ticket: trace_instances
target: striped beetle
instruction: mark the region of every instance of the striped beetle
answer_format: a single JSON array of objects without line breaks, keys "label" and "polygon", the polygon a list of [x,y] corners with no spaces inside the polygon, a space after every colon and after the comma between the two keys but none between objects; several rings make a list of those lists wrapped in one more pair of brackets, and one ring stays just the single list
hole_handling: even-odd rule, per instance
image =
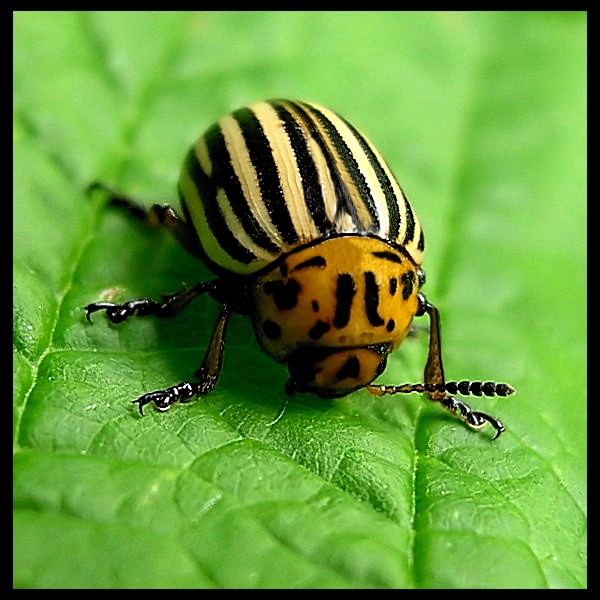
[{"label": "striped beetle", "polygon": [[[151,402],[161,411],[214,389],[221,370],[226,329],[232,312],[251,316],[256,336],[266,354],[289,367],[288,393],[307,390],[323,397],[339,397],[365,386],[373,396],[421,391],[475,429],[489,423],[496,429],[495,439],[505,430],[500,421],[482,412],[476,412],[452,394],[506,396],[515,391],[508,384],[476,381],[446,382],[442,364],[439,312],[420,291],[426,277],[420,266],[424,245],[423,233],[417,217],[386,163],[368,140],[344,119],[324,107],[301,101],[275,100],[252,104],[227,115],[211,126],[188,152],[180,175],[179,189],[183,218],[167,205],[153,205],[149,210],[97,183],[90,187],[105,189],[112,204],[122,205],[145,223],[165,226],[190,253],[205,261],[218,277],[164,297],[160,303],[145,298],[120,304],[97,302],[86,306],[86,317],[102,309],[114,324],[134,315],[172,316],[198,295],[208,293],[222,306],[196,381],[187,381],[136,398],[140,413]],[[371,383],[384,371],[389,354],[403,342],[414,317],[427,314],[430,320],[429,351],[424,373],[424,383],[390,386]]]}]

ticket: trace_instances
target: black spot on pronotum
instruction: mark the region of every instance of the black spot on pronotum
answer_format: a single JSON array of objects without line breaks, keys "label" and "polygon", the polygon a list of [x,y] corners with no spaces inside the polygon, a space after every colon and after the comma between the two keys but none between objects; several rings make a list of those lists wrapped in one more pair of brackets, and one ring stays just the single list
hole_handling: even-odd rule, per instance
[{"label": "black spot on pronotum", "polygon": [[319,267],[321,268],[326,266],[326,261],[323,256],[317,255],[300,263],[291,270],[294,271],[310,267]]},{"label": "black spot on pronotum", "polygon": [[400,256],[390,251],[376,251],[371,253],[376,257],[400,264],[403,262]]},{"label": "black spot on pronotum", "polygon": [[336,377],[339,380],[350,378],[358,378],[360,371],[360,362],[356,356],[351,356],[353,357],[349,357],[340,370],[337,372]]},{"label": "black spot on pronotum", "polygon": [[390,319],[387,324],[386,329],[388,332],[392,332],[395,328],[395,321],[392,319]]},{"label": "black spot on pronotum", "polygon": [[403,299],[406,300],[410,297],[413,291],[414,273],[411,271],[406,273],[402,277],[403,288],[402,295]]},{"label": "black spot on pronotum", "polygon": [[323,321],[319,320],[311,329],[308,334],[310,338],[314,340],[318,340],[326,333],[330,330],[330,325]]},{"label": "black spot on pronotum", "polygon": [[376,282],[374,273],[370,271],[366,271],[364,275],[365,277],[365,305],[367,317],[371,326],[380,326],[384,324],[384,321],[378,313],[379,297],[379,287]]},{"label": "black spot on pronotum", "polygon": [[398,282],[396,278],[390,278],[389,285],[390,296],[394,296],[397,290],[397,286]]},{"label": "black spot on pronotum", "polygon": [[336,296],[337,301],[335,315],[333,321],[333,325],[338,329],[346,326],[349,322],[353,298],[356,292],[354,279],[351,274],[343,273],[338,275],[337,281]]},{"label": "black spot on pronotum", "polygon": [[311,305],[314,312],[319,312],[320,309],[319,304],[316,300],[312,300]]},{"label": "black spot on pronotum", "polygon": [[280,325],[270,320],[266,320],[263,324],[263,331],[266,337],[273,340],[278,340],[281,336],[281,329]]},{"label": "black spot on pronotum", "polygon": [[290,279],[285,282],[280,280],[270,281],[266,282],[263,286],[264,292],[268,295],[272,295],[276,306],[280,310],[289,310],[293,308],[297,305],[299,292],[301,288],[298,282],[294,279]]}]

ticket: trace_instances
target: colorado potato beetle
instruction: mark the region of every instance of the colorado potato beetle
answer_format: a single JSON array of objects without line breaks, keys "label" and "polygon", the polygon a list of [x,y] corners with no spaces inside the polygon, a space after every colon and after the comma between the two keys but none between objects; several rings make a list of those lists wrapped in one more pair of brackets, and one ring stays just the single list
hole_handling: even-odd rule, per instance
[{"label": "colorado potato beetle", "polygon": [[[392,172],[373,145],[346,120],[320,105],[301,101],[273,100],[250,104],[227,115],[211,126],[187,153],[178,183],[182,216],[169,206],[154,204],[149,210],[97,183],[90,187],[105,189],[112,204],[123,206],[145,223],[165,226],[186,249],[207,264],[217,277],[157,300],[143,299],[122,303],[98,302],[86,306],[86,317],[101,309],[114,324],[135,315],[173,316],[200,294],[210,294],[221,307],[204,359],[193,380],[145,394],[134,401],[143,415],[143,406],[152,403],[161,411],[214,389],[222,368],[225,333],[232,312],[251,317],[259,345],[274,359],[289,366],[288,394],[303,390],[324,397],[339,397],[364,387],[373,395],[422,392],[475,429],[491,423],[498,437],[505,428],[499,420],[473,409],[453,395],[507,396],[515,391],[508,383],[445,380],[442,362],[439,312],[420,291],[426,279],[421,265],[425,239],[418,219]],[[429,315],[429,351],[422,384],[380,385],[372,382],[384,372],[389,355],[403,342],[415,316]]]}]

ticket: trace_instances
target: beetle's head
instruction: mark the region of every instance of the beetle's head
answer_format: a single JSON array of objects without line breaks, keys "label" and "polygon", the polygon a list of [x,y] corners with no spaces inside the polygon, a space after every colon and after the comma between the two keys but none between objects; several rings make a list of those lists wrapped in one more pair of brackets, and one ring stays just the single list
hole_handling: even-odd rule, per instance
[{"label": "beetle's head", "polygon": [[308,391],[324,397],[336,397],[343,396],[370,383],[384,371],[388,356],[392,348],[390,343],[384,343],[367,346],[348,348],[305,346],[297,350],[290,355],[287,362],[290,375],[288,386],[289,391]]}]

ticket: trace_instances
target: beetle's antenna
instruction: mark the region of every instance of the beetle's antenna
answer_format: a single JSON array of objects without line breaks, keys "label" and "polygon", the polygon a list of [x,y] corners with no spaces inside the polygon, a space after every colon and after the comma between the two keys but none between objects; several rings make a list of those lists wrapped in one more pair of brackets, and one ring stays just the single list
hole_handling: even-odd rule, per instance
[{"label": "beetle's antenna", "polygon": [[397,386],[375,385],[371,385],[367,386],[368,390],[372,395],[379,396],[389,394],[418,392],[431,394],[440,393],[459,394],[465,396],[471,395],[493,397],[499,396],[503,397],[513,394],[515,391],[513,387],[506,383],[500,383],[489,381],[484,382],[464,380],[459,382],[431,383],[402,384]]}]

